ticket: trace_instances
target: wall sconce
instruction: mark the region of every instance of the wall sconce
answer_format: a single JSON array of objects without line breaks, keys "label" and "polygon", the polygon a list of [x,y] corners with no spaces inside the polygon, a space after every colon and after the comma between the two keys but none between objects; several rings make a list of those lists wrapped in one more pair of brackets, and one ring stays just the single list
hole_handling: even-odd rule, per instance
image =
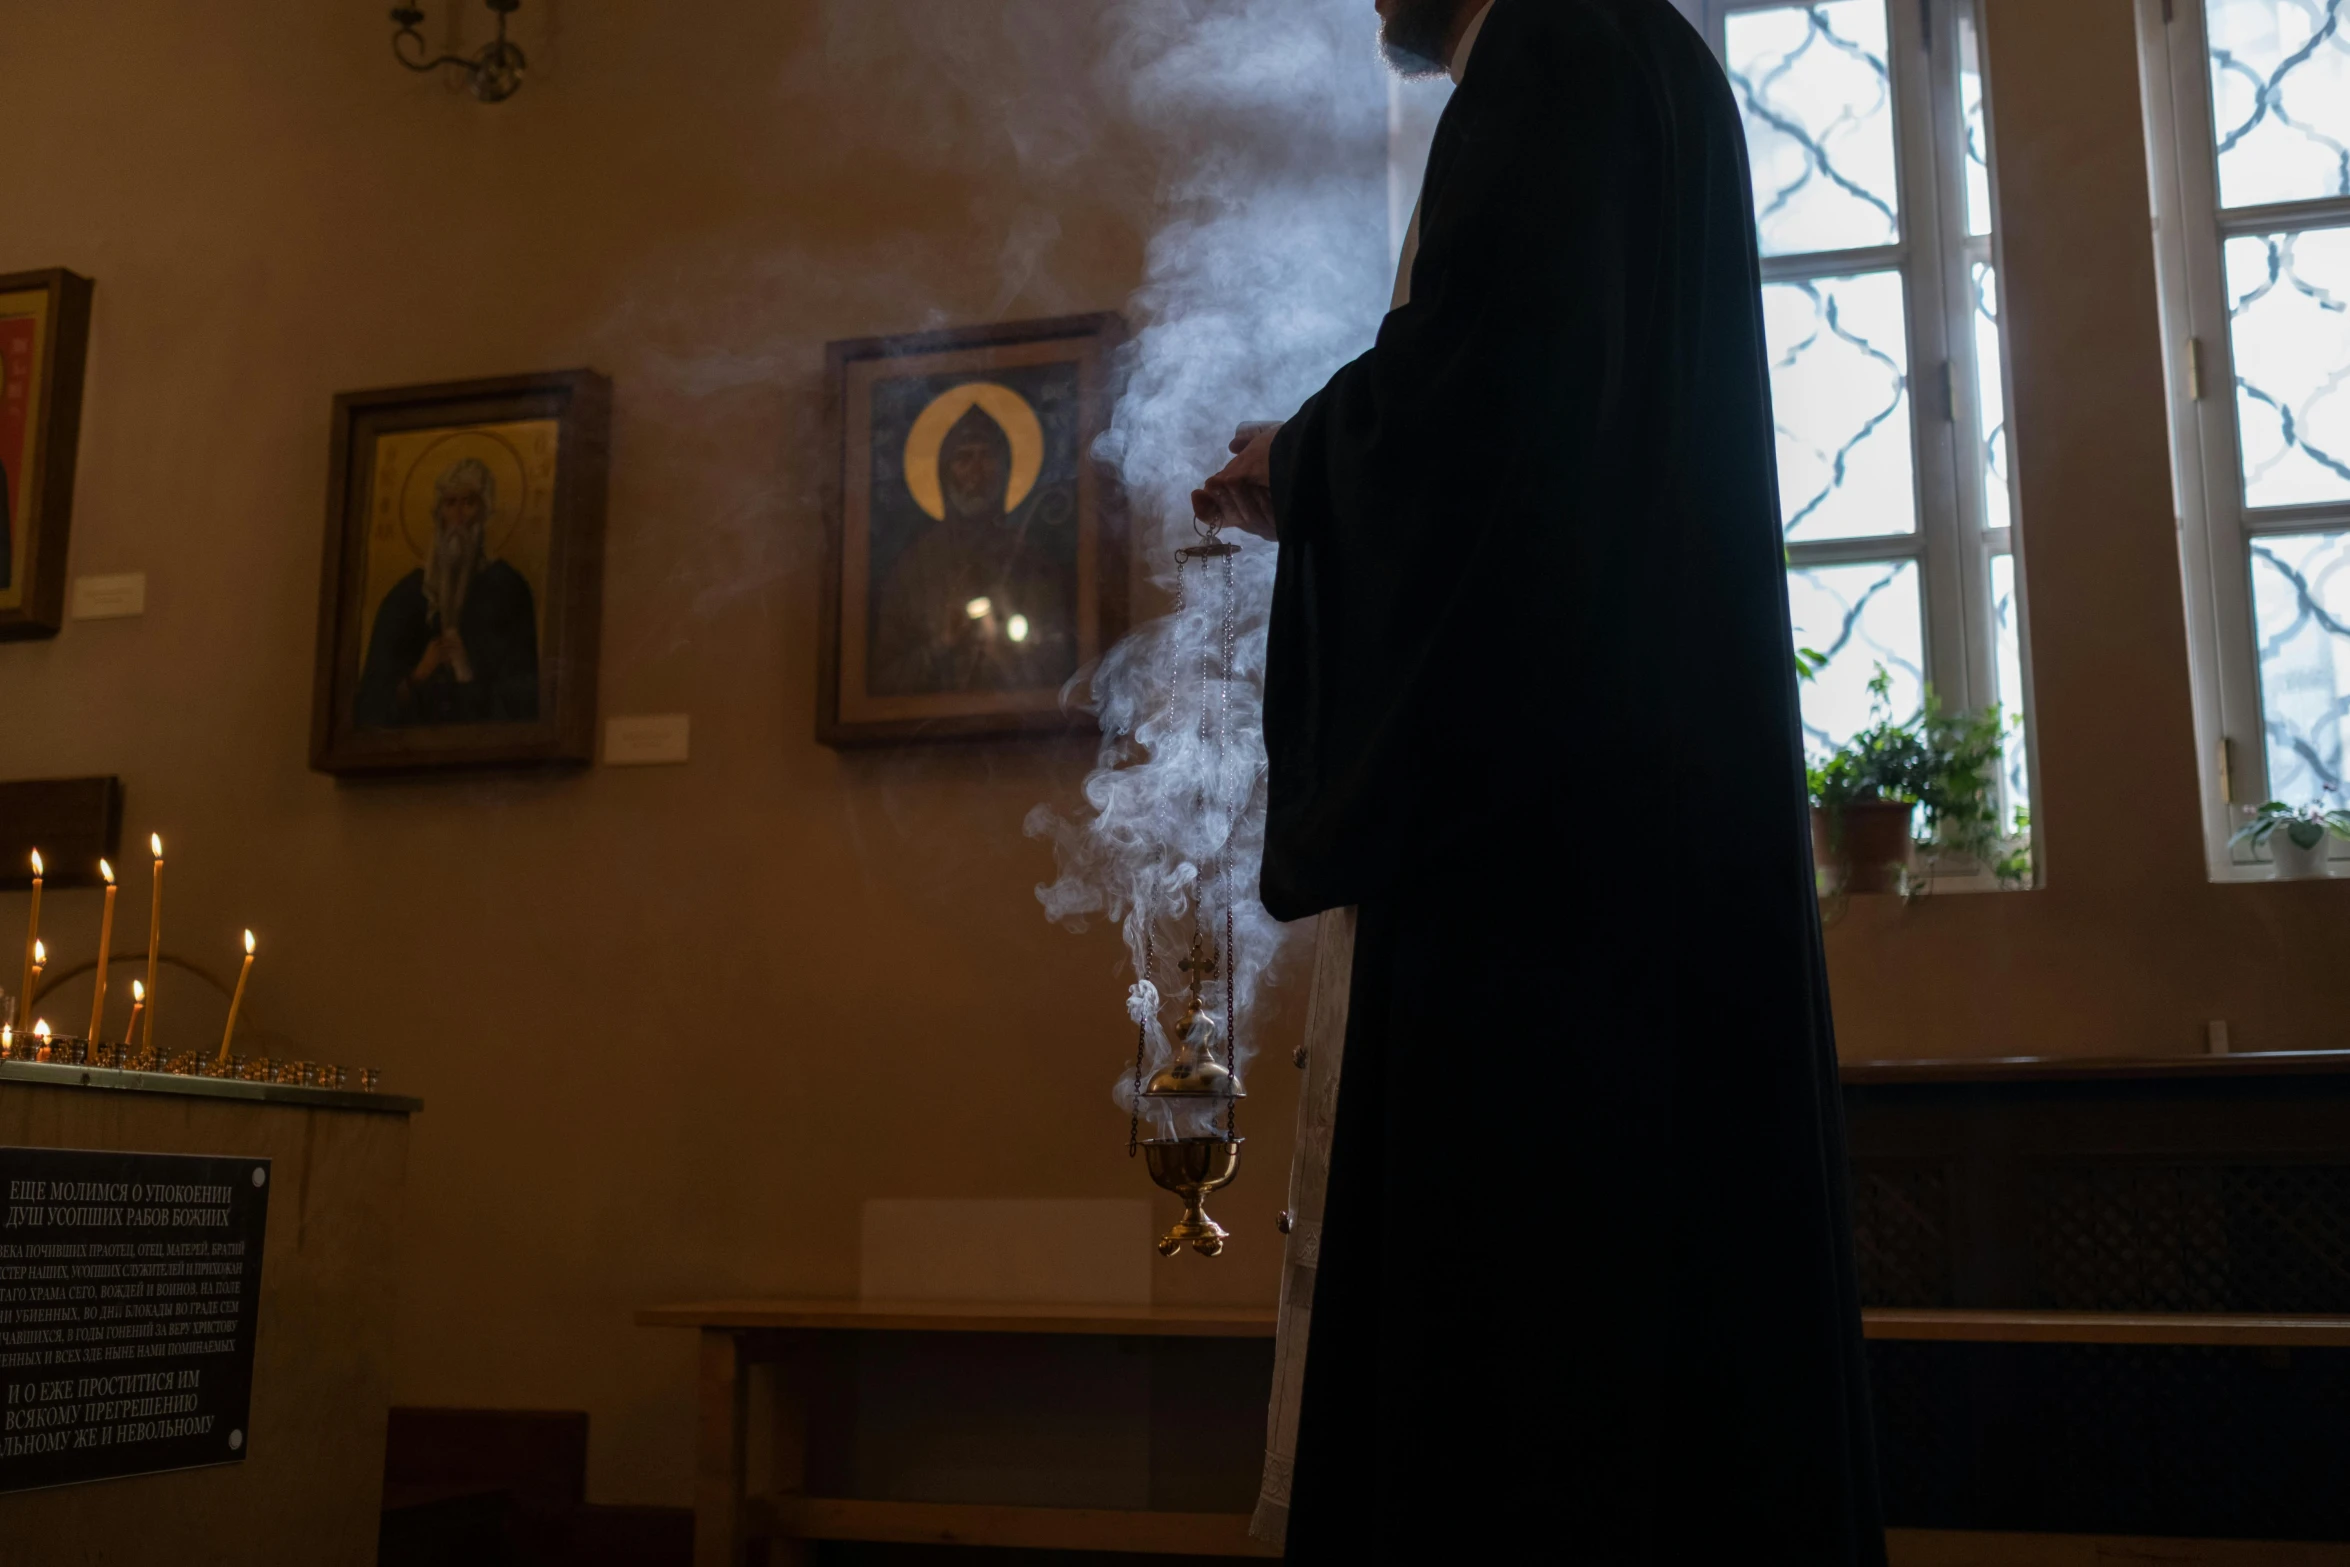
[{"label": "wall sconce", "polygon": [[[520,47],[506,39],[506,17],[517,9],[521,0],[484,0],[497,19],[497,37],[470,58],[452,53],[425,59],[429,47],[418,29],[425,17],[421,9],[411,3],[395,6],[389,15],[398,27],[393,40],[394,56],[411,71],[428,72],[444,66],[456,66],[466,73],[470,90],[478,100],[488,104],[504,101],[520,88],[527,61]],[[410,43],[416,58],[411,58]]]}]

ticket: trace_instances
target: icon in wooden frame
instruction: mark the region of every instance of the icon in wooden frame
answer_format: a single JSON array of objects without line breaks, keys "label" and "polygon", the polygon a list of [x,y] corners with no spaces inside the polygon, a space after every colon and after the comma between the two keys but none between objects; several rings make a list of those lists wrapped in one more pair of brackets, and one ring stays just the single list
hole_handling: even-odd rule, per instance
[{"label": "icon in wooden frame", "polygon": [[311,765],[322,772],[357,774],[590,763],[593,756],[611,383],[593,370],[576,370],[338,395],[335,399],[314,692]]},{"label": "icon in wooden frame", "polygon": [[0,640],[55,636],[64,618],[72,497],[94,284],[63,267],[0,276]]},{"label": "icon in wooden frame", "polygon": [[1063,707],[1062,689],[1125,630],[1129,598],[1122,503],[1113,475],[1091,455],[1112,403],[1111,383],[1124,324],[1113,314],[1097,314],[829,344],[831,443],[840,463],[830,499],[819,655],[818,739],[836,745],[1065,730],[1086,721]]}]

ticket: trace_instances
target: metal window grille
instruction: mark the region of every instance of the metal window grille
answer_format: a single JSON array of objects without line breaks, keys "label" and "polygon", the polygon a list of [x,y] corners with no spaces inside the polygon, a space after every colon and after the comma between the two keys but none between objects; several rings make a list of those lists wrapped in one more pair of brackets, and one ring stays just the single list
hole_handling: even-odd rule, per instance
[{"label": "metal window grille", "polygon": [[2350,0],[2138,0],[2170,399],[2176,492],[2186,569],[2209,864],[2214,876],[2242,875],[2255,854],[2228,839],[2258,801],[2345,803],[2350,732]]},{"label": "metal window grille", "polygon": [[1929,684],[1949,710],[2000,704],[2012,725],[2005,785],[2011,813],[2030,801],[2026,616],[2015,554],[1997,273],[1992,141],[1973,1],[1713,0],[1705,20],[1746,122],[1761,247],[1793,629],[1797,644],[1825,657],[1803,696],[1807,745],[1823,757],[1870,719],[1869,681],[1881,665],[1891,678],[1896,717],[1916,711]]}]

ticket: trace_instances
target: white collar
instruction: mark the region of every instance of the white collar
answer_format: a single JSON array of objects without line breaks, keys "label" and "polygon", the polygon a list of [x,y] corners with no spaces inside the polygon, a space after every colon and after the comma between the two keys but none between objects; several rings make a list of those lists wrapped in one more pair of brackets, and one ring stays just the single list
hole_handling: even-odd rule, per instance
[{"label": "white collar", "polygon": [[1465,30],[1448,63],[1447,72],[1456,87],[1463,81],[1471,53],[1491,10],[1492,0],[1487,1]]}]

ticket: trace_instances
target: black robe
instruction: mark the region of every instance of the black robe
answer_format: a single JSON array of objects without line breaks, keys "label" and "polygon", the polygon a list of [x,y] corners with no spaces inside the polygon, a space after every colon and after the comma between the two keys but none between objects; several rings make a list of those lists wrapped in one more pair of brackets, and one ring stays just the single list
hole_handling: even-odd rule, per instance
[{"label": "black robe", "polygon": [[490,558],[477,567],[464,593],[458,628],[474,678],[461,682],[446,662],[421,682],[412,673],[441,627],[425,596],[421,569],[405,575],[386,592],[377,612],[354,701],[354,724],[362,728],[537,720],[540,711],[538,640],[534,595],[525,576],[506,562]]},{"label": "black robe", "polygon": [[1280,542],[1264,710],[1271,779],[1262,898],[1284,920],[1358,903],[1361,918],[1289,1517],[1291,1561],[1883,1562],[1847,1206],[1841,1108],[1809,848],[1750,191],[1739,119],[1718,64],[1665,0],[1497,0],[1432,143],[1409,304],[1285,426],[1271,459]]}]

